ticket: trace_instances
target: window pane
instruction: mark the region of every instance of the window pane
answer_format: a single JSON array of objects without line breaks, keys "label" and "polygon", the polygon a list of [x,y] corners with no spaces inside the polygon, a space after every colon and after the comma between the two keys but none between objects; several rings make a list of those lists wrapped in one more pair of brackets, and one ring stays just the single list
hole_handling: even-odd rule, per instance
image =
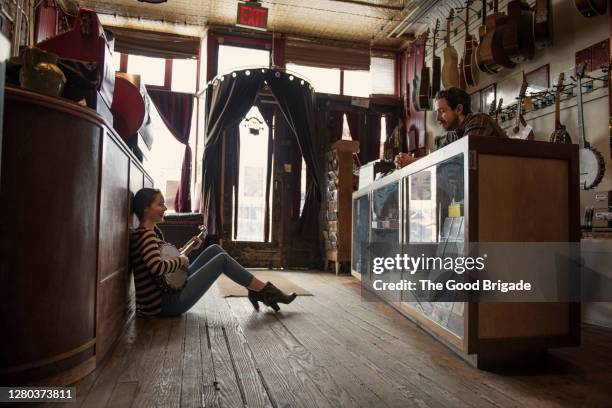
[{"label": "window pane", "polygon": [[395,60],[387,58],[371,57],[370,70],[372,76],[371,93],[374,94],[380,94],[395,95]]},{"label": "window pane", "polygon": [[321,68],[288,63],[286,66],[288,72],[291,72],[309,81],[314,88],[316,92],[335,94],[340,94],[340,70],[333,68]]},{"label": "window pane", "polygon": [[264,227],[266,180],[268,160],[268,129],[257,107],[252,107],[240,125],[240,160],[238,197],[238,212],[234,215],[237,219],[237,232],[236,237],[237,241],[247,241],[264,242]]},{"label": "window pane", "polygon": [[149,152],[145,153],[149,160],[147,164],[147,168],[154,180],[155,186],[161,190],[165,197],[166,205],[170,211],[174,211],[174,200],[180,179],[183,156],[184,156],[185,146],[176,140],[167,128],[160,116],[154,105],[150,103],[150,112],[153,131],[155,137],[152,148]]},{"label": "window pane", "polygon": [[113,51],[112,58],[113,70],[115,71],[119,71],[120,69],[120,65],[121,53],[115,51],[114,53]]},{"label": "window pane", "polygon": [[159,86],[164,86],[165,72],[165,59],[159,58],[155,58],[133,55],[129,55],[128,60],[128,73],[141,75],[142,83]]},{"label": "window pane", "polygon": [[218,65],[218,74],[225,74],[238,69],[253,67],[269,67],[270,51],[266,50],[256,49],[241,47],[221,45],[219,46]]},{"label": "window pane", "polygon": [[195,93],[196,89],[197,60],[193,59],[173,59],[172,64],[172,71],[171,90],[176,92]]},{"label": "window pane", "polygon": [[344,95],[356,96],[361,97],[369,97],[371,90],[371,82],[370,71],[360,71],[344,70]]}]

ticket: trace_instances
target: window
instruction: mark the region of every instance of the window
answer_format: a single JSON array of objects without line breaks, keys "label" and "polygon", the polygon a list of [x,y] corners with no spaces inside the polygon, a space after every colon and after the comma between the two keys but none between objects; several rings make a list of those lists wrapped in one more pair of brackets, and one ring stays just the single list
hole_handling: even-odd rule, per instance
[{"label": "window", "polygon": [[178,142],[166,127],[153,104],[150,104],[150,112],[153,129],[155,136],[152,148],[149,152],[145,154],[149,160],[148,165],[148,170],[154,181],[154,185],[161,190],[165,197],[167,206],[170,211],[174,211],[174,201],[177,189],[180,182],[182,162],[185,149],[184,145]]},{"label": "window", "polygon": [[268,129],[257,107],[252,107],[240,125],[240,158],[238,200],[238,212],[233,216],[237,218],[237,228],[236,241],[247,241],[264,242],[265,199],[268,150]]},{"label": "window", "polygon": [[340,69],[334,68],[321,68],[309,66],[288,63],[286,66],[287,71],[294,73],[299,76],[302,77],[310,82],[316,92],[335,94],[341,94],[340,83]]},{"label": "window", "polygon": [[371,83],[370,71],[360,71],[344,70],[344,95],[347,95],[361,97],[369,97],[372,88]]},{"label": "window", "polygon": [[165,59],[159,58],[154,58],[135,55],[129,55],[128,62],[128,73],[141,75],[142,83],[157,86],[164,86],[165,82]]},{"label": "window", "polygon": [[121,56],[122,54],[118,52],[113,52],[112,57],[113,70],[115,71],[119,71],[120,69],[120,62]]},{"label": "window", "polygon": [[381,120],[380,127],[381,131],[380,138],[380,152],[379,157],[382,158],[386,158],[384,153],[384,146],[387,140],[386,125],[386,120],[385,116],[381,116]]},{"label": "window", "polygon": [[370,68],[372,81],[371,84],[371,94],[382,94],[395,95],[395,59],[385,58],[371,57]]},{"label": "window", "polygon": [[301,179],[300,202],[300,206],[299,215],[301,216],[304,207],[306,195],[307,181],[307,173],[306,164],[303,158],[302,159]]},{"label": "window", "polygon": [[191,93],[195,94],[196,90],[197,66],[197,60],[193,59],[172,59],[172,71],[171,90],[177,92]]},{"label": "window", "polygon": [[217,73],[220,74],[225,74],[233,71],[239,69],[251,67],[269,67],[270,57],[270,51],[243,47],[220,45],[219,47]]}]

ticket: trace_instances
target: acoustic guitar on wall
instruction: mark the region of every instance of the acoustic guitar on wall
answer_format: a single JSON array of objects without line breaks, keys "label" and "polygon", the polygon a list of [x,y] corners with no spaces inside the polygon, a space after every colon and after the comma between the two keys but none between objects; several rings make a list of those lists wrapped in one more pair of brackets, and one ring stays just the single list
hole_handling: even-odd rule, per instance
[{"label": "acoustic guitar on wall", "polygon": [[[432,96],[431,79],[431,75],[430,68],[426,64],[426,47],[427,41],[426,39],[422,41],[423,45],[423,51],[420,60],[422,65],[419,85],[418,106],[420,111],[431,110],[431,100]],[[424,34],[426,38],[429,36],[429,29],[426,34]]]},{"label": "acoustic guitar on wall", "polygon": [[486,19],[485,35],[478,47],[476,56],[480,69],[491,74],[499,72],[504,68],[513,68],[517,65],[509,58],[504,49],[504,35],[509,36],[507,40],[518,44],[518,33],[512,30],[506,31],[503,26],[509,21],[505,14],[498,11],[498,0],[493,0],[493,12]]},{"label": "acoustic guitar on wall", "polygon": [[479,81],[479,73],[476,62],[476,56],[477,40],[471,35],[469,31],[470,9],[472,4],[472,0],[467,0],[465,11],[465,40],[463,58],[462,56],[461,70],[465,80],[466,85],[472,87],[477,85]]},{"label": "acoustic guitar on wall", "polygon": [[574,0],[574,4],[580,13],[585,17],[590,17],[601,16],[605,14],[607,10],[607,6],[608,0]]},{"label": "acoustic guitar on wall", "polygon": [[460,87],[460,78],[458,68],[458,64],[459,60],[457,51],[452,45],[450,41],[452,30],[452,22],[454,18],[454,9],[451,8],[449,16],[447,20],[446,36],[445,39],[446,46],[443,52],[442,81],[443,86],[447,89],[451,87]]},{"label": "acoustic guitar on wall", "polygon": [[440,28],[440,24],[439,19],[436,19],[436,23],[434,32],[433,36],[432,57],[432,75],[431,90],[432,98],[436,96],[441,86],[441,59],[436,55],[437,47],[437,39],[439,32]]}]

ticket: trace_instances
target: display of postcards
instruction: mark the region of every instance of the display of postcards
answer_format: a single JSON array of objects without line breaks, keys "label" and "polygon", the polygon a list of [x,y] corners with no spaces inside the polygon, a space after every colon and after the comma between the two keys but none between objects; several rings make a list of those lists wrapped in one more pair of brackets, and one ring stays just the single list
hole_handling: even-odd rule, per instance
[{"label": "display of postcards", "polygon": [[336,221],[337,219],[337,212],[333,211],[328,211],[327,214],[327,220],[330,221]]},{"label": "display of postcards", "polygon": [[334,251],[337,249],[336,242],[326,241],[325,242],[325,247],[327,251]]},{"label": "display of postcards", "polygon": [[337,189],[337,185],[335,180],[328,180],[327,185],[327,190],[330,191],[335,191]]},{"label": "display of postcards", "polygon": [[336,171],[338,168],[338,163],[336,159],[332,159],[327,162],[327,169],[330,171]]},{"label": "display of postcards", "polygon": [[331,232],[329,232],[329,240],[333,242],[337,242],[337,236],[335,231]]},{"label": "display of postcards", "polygon": [[337,231],[337,221],[329,221],[327,226],[329,231]]},{"label": "display of postcards", "polygon": [[334,191],[328,191],[327,196],[328,201],[336,201],[337,199],[337,190],[332,190]]},{"label": "display of postcards", "polygon": [[334,171],[328,171],[328,180],[336,182],[338,178],[337,173]]},{"label": "display of postcards", "polygon": [[336,211],[337,209],[337,201],[327,201],[327,209],[331,211]]}]

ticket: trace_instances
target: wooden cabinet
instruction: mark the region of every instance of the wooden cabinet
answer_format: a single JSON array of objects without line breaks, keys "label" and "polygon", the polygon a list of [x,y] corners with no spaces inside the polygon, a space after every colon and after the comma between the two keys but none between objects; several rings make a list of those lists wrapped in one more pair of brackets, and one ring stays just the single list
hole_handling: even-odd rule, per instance
[{"label": "wooden cabinet", "polygon": [[[396,255],[414,257],[464,258],[473,253],[473,244],[497,246],[510,251],[513,243],[578,243],[580,235],[579,222],[579,199],[577,146],[528,141],[471,137],[461,139],[377,181],[353,194],[353,226],[352,273],[362,280],[362,287],[375,293],[475,366],[486,367],[517,361],[519,356],[531,357],[550,347],[577,346],[580,340],[580,304],[575,302],[513,300],[504,302],[460,301],[406,289],[379,291],[373,290],[373,281],[397,283],[411,276],[406,270],[393,268],[383,275],[374,274],[374,258],[392,258]],[[440,268],[429,267],[415,271],[426,279],[437,276],[439,283],[458,276],[441,273]],[[549,276],[556,276],[558,263],[552,265]],[[510,269],[511,277],[517,277],[521,271]],[[508,265],[508,254],[504,253],[500,260]],[[556,280],[550,278],[549,284],[558,284]]]},{"label": "wooden cabinet", "polygon": [[28,384],[61,385],[72,383],[94,369],[109,352],[134,310],[133,284],[128,268],[128,252],[129,228],[134,226],[130,208],[131,194],[153,182],[122,140],[95,111],[60,98],[55,98],[13,87],[6,88],[0,211],[0,225],[3,235],[0,251],[0,323],[3,335],[3,349],[0,353],[0,383],[14,385]]},{"label": "wooden cabinet", "polygon": [[359,141],[339,140],[332,145],[332,150],[326,153],[326,181],[326,227],[324,231],[326,269],[330,262],[334,262],[336,274],[340,272],[340,263],[350,262],[352,221],[351,212],[351,197],[353,190],[353,154],[359,150]]}]

